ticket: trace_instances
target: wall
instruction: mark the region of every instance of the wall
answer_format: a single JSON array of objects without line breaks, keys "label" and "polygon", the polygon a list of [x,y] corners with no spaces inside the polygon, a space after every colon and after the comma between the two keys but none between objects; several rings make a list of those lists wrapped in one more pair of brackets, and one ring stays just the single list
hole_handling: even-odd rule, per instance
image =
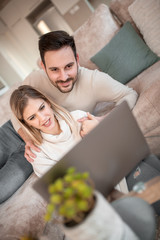
[{"label": "wall", "polygon": [[38,4],[39,4],[41,0],[35,0],[31,1],[31,0],[26,1],[22,0],[11,0],[0,12],[0,51],[2,62],[0,66],[0,74],[9,86],[12,86],[15,82],[22,81],[28,74],[30,72],[37,68],[36,62],[39,55],[37,45],[38,37],[39,37],[25,18],[28,13]]},{"label": "wall", "polygon": [[[38,68],[36,63],[39,56],[38,46],[37,42],[38,42],[39,35],[31,25],[26,17],[32,12],[34,11],[38,5],[46,0],[11,0],[0,12],[0,57],[1,61],[0,68],[0,74],[9,86],[12,86],[16,81],[21,81],[32,71]],[[86,0],[65,0],[65,5],[63,0],[50,0],[52,4],[54,4],[57,10],[62,16],[67,23],[69,24],[74,32],[89,16],[92,13],[93,9],[88,6]]]}]

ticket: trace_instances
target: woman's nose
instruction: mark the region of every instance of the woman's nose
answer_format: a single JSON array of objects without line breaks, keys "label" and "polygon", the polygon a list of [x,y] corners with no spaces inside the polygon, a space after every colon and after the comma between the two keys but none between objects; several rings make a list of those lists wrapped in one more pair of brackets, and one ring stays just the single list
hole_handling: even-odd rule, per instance
[{"label": "woman's nose", "polygon": [[41,121],[42,122],[45,118],[44,114],[39,112],[37,115],[37,116],[40,122]]}]

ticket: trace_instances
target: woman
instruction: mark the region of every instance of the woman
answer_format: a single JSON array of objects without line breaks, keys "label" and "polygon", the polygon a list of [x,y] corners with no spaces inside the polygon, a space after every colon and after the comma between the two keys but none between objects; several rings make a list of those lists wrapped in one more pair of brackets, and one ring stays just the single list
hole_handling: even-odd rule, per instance
[{"label": "woman", "polygon": [[[43,94],[39,91],[32,87],[27,85],[21,86],[12,93],[10,100],[10,104],[12,111],[21,125],[24,131],[42,151],[36,153],[37,157],[35,158],[34,162],[31,163],[35,172],[37,176],[41,176],[47,171],[71,148],[86,134],[95,126],[98,122],[95,117],[83,111],[77,110],[70,113],[66,110],[53,102]],[[82,122],[76,120],[82,118],[86,118],[86,117],[93,121],[84,122],[83,129],[81,129]]]}]

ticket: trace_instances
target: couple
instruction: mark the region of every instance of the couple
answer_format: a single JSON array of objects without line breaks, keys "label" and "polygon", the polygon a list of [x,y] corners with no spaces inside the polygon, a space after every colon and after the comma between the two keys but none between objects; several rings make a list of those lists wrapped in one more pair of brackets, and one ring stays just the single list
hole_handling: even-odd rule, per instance
[{"label": "couple", "polygon": [[[32,73],[26,78],[21,86],[12,93],[10,100],[10,105],[13,113],[12,122],[14,127],[26,143],[25,152],[25,156],[32,164],[35,172],[38,176],[42,175],[52,166],[76,143],[95,126],[96,126],[101,119],[90,114],[98,102],[113,102],[117,105],[125,99],[132,110],[137,100],[137,93],[132,89],[127,87],[113,79],[108,75],[97,70],[90,70],[79,66],[79,59],[73,37],[62,31],[50,32],[40,37],[39,43],[39,47],[42,63],[41,63],[43,70],[36,71]],[[112,217],[112,225],[106,226],[110,239],[125,239],[138,240],[137,236],[128,227],[112,208],[109,204],[108,207],[112,215],[108,217],[108,222]],[[116,235],[116,238],[112,237]]]},{"label": "couple", "polygon": [[[74,38],[64,31],[53,31],[41,36],[39,42],[39,48],[41,59],[41,63],[42,69],[31,73],[23,82],[24,85],[30,85],[46,95],[54,102],[63,107],[69,111],[80,110],[92,113],[97,103],[102,102],[114,102],[116,106],[124,100],[127,101],[131,109],[133,109],[138,97],[137,93],[132,89],[120,83],[109,76],[109,75],[97,70],[90,70],[79,66],[79,57],[75,45]],[[25,157],[29,162],[33,162],[40,149],[35,146],[34,142],[24,131],[14,115],[12,117],[12,123],[15,129],[26,143],[25,152]],[[100,117],[95,118],[99,121]]]},{"label": "couple", "polygon": [[[90,113],[87,117],[86,112],[92,113],[97,103],[102,102],[113,102],[117,105],[124,100],[126,100],[132,110],[137,100],[137,93],[132,89],[116,81],[106,74],[97,70],[90,70],[79,66],[79,57],[77,53],[74,38],[63,31],[53,31],[41,36],[39,42],[39,48],[41,59],[42,70],[32,72],[23,82],[24,85],[29,85],[41,92],[40,93],[33,89],[29,90],[29,86],[24,87],[20,87],[11,99],[11,106],[13,113],[12,122],[15,129],[26,143],[25,152],[25,156],[29,162],[32,162],[35,166],[37,161],[33,160],[37,157],[43,155],[42,147],[36,147],[37,143],[41,144],[40,138],[46,138],[46,131],[48,125],[51,130],[50,134],[57,136],[60,136],[65,133],[59,121],[62,120],[67,124],[73,135],[74,135],[74,130],[80,128],[80,122],[78,126],[77,119],[82,117],[82,126],[83,130],[79,135],[84,136],[93,126],[104,117],[93,117]],[[50,107],[54,112],[54,116],[50,127],[50,119],[48,115],[37,124],[45,125],[44,129],[40,129],[39,126],[33,125],[32,128],[23,128],[22,123],[30,125],[36,121],[34,118],[37,112],[43,112],[43,102],[47,104],[47,109],[50,113]],[[70,144],[63,144],[60,150],[61,154],[55,151],[56,159],[70,148]],[[21,106],[20,100],[26,92],[26,101],[25,106]],[[34,99],[30,92],[35,92],[34,95],[43,93],[45,96],[40,95]],[[69,111],[73,111],[74,112],[70,114],[59,106],[62,106]],[[43,134],[37,135],[37,127]],[[33,138],[32,134],[33,132],[37,139]],[[86,117],[90,119],[85,121]],[[21,117],[19,115],[21,109]],[[82,111],[75,111],[77,109]],[[38,101],[40,105],[38,107]],[[56,129],[51,129],[53,127]]]}]

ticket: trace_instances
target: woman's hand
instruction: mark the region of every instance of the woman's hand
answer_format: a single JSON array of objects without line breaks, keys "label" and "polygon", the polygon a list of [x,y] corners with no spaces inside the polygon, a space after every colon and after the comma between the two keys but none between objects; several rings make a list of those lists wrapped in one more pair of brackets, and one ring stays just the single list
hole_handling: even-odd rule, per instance
[{"label": "woman's hand", "polygon": [[31,150],[31,148],[37,152],[38,152],[42,151],[36,146],[35,145],[32,140],[28,140],[27,142],[26,140],[25,151],[24,155],[27,160],[27,161],[31,163],[32,162],[34,162],[33,158],[36,158],[36,156]]},{"label": "woman's hand", "polygon": [[99,122],[96,117],[92,115],[89,113],[87,113],[87,117],[82,118],[77,121],[81,123],[81,128],[80,133],[81,137],[83,137],[87,134],[95,127],[96,127]]}]

